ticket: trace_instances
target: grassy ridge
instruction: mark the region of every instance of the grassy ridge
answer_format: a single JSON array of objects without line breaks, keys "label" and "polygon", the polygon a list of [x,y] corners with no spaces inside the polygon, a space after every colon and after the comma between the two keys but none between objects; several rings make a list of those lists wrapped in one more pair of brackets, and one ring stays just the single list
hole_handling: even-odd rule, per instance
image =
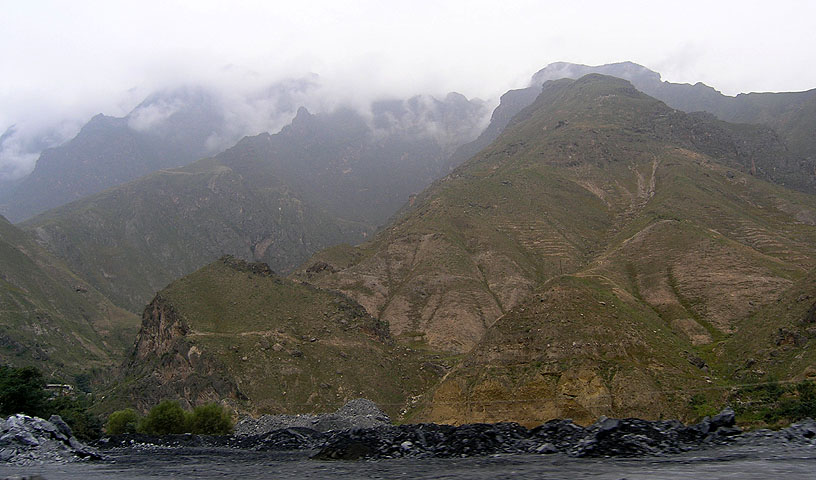
[{"label": "grassy ridge", "polygon": [[[277,276],[260,264],[249,264],[231,257],[225,257],[173,283],[160,293],[163,310],[147,310],[133,359],[124,373],[129,377],[116,400],[124,403],[131,395],[143,410],[160,398],[177,398],[192,405],[218,399],[218,382],[229,382],[233,387],[231,402],[234,409],[256,413],[331,411],[349,400],[361,396],[374,400],[397,418],[411,397],[425,391],[444,369],[442,356],[394,344],[388,336],[388,326],[371,317],[357,304],[343,295],[296,283]],[[175,336],[164,334],[169,331],[184,332]]]}]

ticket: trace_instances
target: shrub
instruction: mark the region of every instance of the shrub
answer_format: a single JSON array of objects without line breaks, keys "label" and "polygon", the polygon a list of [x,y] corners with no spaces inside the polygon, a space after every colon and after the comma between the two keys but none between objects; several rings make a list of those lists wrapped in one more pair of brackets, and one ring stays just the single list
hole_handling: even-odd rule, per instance
[{"label": "shrub", "polygon": [[773,381],[748,387],[744,387],[731,394],[730,400],[735,406],[735,410],[740,421],[762,427],[781,427],[803,418],[816,416],[816,386],[813,382],[806,380],[794,385],[787,385]]},{"label": "shrub", "polygon": [[111,435],[131,433],[136,433],[140,418],[136,411],[131,408],[127,408],[127,409],[116,411],[110,414],[106,426],[106,432]]},{"label": "shrub", "polygon": [[720,408],[709,402],[705,395],[698,393],[689,398],[689,406],[694,415],[694,419],[699,421],[706,416],[711,416],[715,415],[719,412]]},{"label": "shrub", "polygon": [[164,400],[150,410],[147,416],[138,424],[138,432],[154,435],[179,434],[183,433],[187,430],[186,425],[187,421],[185,412],[177,401]]},{"label": "shrub", "polygon": [[195,407],[189,418],[189,425],[191,433],[209,435],[227,435],[231,433],[233,428],[232,420],[229,414],[219,405],[215,403]]}]

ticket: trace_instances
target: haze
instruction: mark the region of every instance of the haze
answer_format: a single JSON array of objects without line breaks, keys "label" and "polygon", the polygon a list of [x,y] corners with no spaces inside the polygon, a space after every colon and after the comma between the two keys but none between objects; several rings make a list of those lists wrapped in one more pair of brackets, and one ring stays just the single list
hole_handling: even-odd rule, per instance
[{"label": "haze", "polygon": [[[590,1],[561,2],[513,1],[506,6],[494,1],[328,2],[286,2],[248,1],[239,3],[195,0],[175,0],[128,2],[88,1],[0,1],[0,134],[14,124],[19,142],[0,153],[0,171],[11,177],[23,175],[33,167],[37,151],[25,142],[48,131],[50,145],[68,139],[95,113],[122,116],[152,92],[181,85],[203,85],[223,92],[235,105],[236,117],[256,108],[243,100],[275,81],[318,74],[319,89],[311,98],[311,109],[330,108],[340,102],[362,105],[375,98],[422,93],[440,95],[452,90],[495,102],[505,90],[525,86],[533,72],[556,60],[595,65],[630,60],[662,73],[664,81],[703,82],[729,94],[753,91],[795,91],[816,87],[815,31],[816,3],[806,1],[740,2],[688,1],[668,7],[659,2],[640,1],[616,2]],[[280,128],[285,120],[262,115],[251,113],[261,120],[246,120],[246,131]]]}]

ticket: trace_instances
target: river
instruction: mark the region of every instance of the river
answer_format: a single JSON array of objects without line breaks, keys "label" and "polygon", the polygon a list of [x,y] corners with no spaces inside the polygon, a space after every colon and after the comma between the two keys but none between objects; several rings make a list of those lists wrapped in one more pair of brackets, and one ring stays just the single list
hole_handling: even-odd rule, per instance
[{"label": "river", "polygon": [[391,459],[372,461],[310,461],[308,452],[258,452],[243,450],[203,448],[158,448],[146,450],[118,449],[106,452],[111,457],[105,461],[27,466],[0,465],[0,478],[39,475],[47,480],[70,479],[146,479],[169,478],[210,479],[236,478],[245,479],[464,479],[472,480],[485,479],[645,479],[816,479],[816,446],[768,443],[764,445],[728,445],[657,457],[584,459],[559,454],[545,455],[500,455],[451,459]]}]

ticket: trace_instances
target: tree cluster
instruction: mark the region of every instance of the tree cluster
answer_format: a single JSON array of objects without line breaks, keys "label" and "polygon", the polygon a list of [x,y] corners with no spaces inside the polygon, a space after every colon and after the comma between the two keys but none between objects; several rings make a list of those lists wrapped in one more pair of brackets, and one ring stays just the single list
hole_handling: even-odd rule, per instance
[{"label": "tree cluster", "polygon": [[214,403],[195,407],[192,411],[185,411],[176,401],[165,400],[152,408],[145,417],[140,417],[136,411],[130,408],[114,412],[109,416],[105,429],[108,434],[142,433],[153,435],[161,435],[189,433],[207,435],[227,435],[232,433],[233,425],[232,417],[219,405]]},{"label": "tree cluster", "polygon": [[89,396],[83,392],[78,393],[67,396],[52,396],[46,389],[46,381],[41,371],[34,367],[23,367],[19,368],[0,365],[0,415],[12,415],[20,413],[47,419],[52,415],[59,415],[71,428],[75,436],[83,440],[98,438],[101,432],[101,421],[95,416],[89,412],[91,401]]}]

